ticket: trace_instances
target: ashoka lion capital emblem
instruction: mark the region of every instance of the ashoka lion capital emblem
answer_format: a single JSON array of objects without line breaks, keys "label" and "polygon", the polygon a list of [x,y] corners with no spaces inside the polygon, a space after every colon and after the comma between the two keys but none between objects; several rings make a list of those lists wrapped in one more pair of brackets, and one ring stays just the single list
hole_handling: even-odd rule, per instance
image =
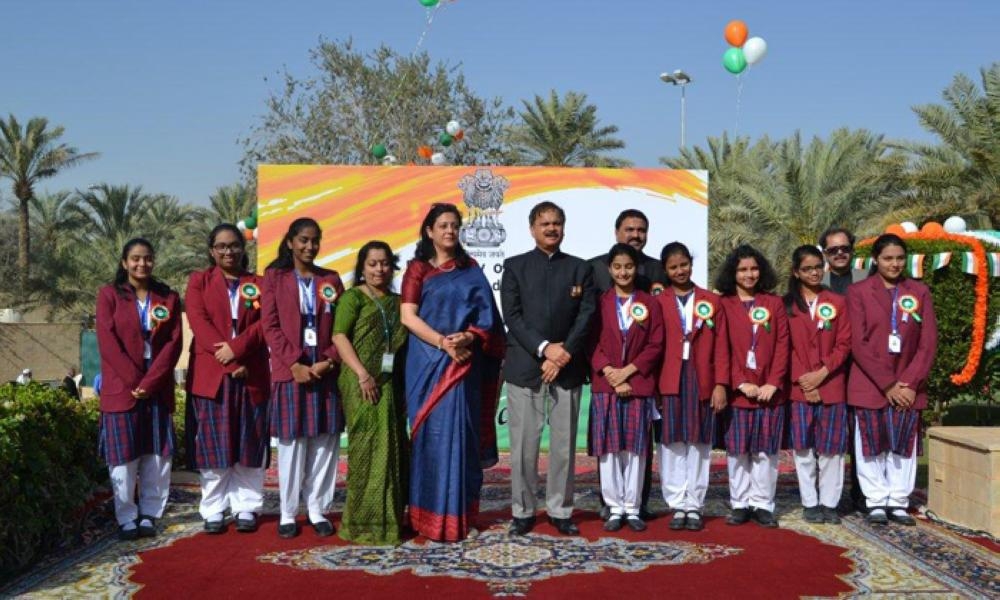
[{"label": "ashoka lion capital emblem", "polygon": [[510,184],[506,178],[493,174],[489,168],[480,168],[472,175],[463,176],[457,186],[463,190],[463,199],[469,210],[469,219],[460,231],[460,240],[464,245],[472,247],[498,247],[506,240],[506,232],[499,219],[503,202],[503,194]]}]

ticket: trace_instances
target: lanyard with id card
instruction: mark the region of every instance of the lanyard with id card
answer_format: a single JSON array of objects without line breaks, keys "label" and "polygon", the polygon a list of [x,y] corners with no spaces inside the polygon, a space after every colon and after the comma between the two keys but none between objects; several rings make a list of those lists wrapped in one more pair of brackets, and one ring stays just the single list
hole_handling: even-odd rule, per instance
[{"label": "lanyard with id card", "polygon": [[394,354],[391,349],[393,325],[384,308],[372,288],[366,284],[371,295],[372,299],[379,311],[383,327],[383,333],[385,342],[381,362],[381,373],[392,373],[394,365]]},{"label": "lanyard with id card", "polygon": [[317,338],[315,307],[316,300],[315,291],[315,282],[314,278],[302,278],[296,275],[298,283],[300,295],[300,308],[304,317],[303,344],[306,348],[316,348],[318,336]]},{"label": "lanyard with id card", "polygon": [[897,286],[893,291],[891,315],[891,331],[888,337],[888,352],[891,354],[901,354],[902,339],[898,329],[897,299],[899,291]]},{"label": "lanyard with id card", "polygon": [[151,334],[150,311],[150,295],[147,293],[145,301],[136,300],[143,340],[143,358],[148,361],[152,358]]},{"label": "lanyard with id card", "polygon": [[[751,345],[747,353],[746,360],[746,368],[753,370],[757,370],[758,366],[757,367],[756,347],[758,343],[758,338],[759,324],[755,322],[752,325],[752,332]],[[753,315],[754,303],[751,302],[750,307],[750,314]],[[754,320],[752,316],[750,320]]]},{"label": "lanyard with id card", "polygon": [[682,360],[689,360],[691,348],[691,334],[693,330],[694,308],[694,293],[692,292],[682,297],[680,296],[675,296],[682,329],[683,338],[682,349]]},{"label": "lanyard with id card", "polygon": [[228,293],[230,306],[232,336],[233,338],[237,337],[238,331],[238,315],[239,295],[238,297],[239,280],[237,279],[231,281],[227,280]]}]

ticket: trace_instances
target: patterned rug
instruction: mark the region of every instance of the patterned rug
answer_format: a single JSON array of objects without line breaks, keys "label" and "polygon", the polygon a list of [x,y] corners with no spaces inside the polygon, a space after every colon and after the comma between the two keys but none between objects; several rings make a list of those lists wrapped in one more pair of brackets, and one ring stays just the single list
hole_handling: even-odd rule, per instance
[{"label": "patterned rug", "polygon": [[[117,542],[109,502],[98,504],[89,516],[87,531],[24,576],[0,590],[0,597],[175,597],[186,594],[256,597],[315,596],[320,589],[356,597],[466,598],[510,596],[596,598],[648,595],[651,589],[671,590],[672,595],[696,594],[702,597],[850,597],[872,594],[951,598],[1000,597],[1000,555],[922,518],[916,527],[869,527],[859,515],[847,515],[842,526],[806,524],[802,519],[794,473],[788,456],[784,456],[778,491],[780,530],[765,530],[752,524],[732,528],[723,523],[728,495],[723,458],[715,458],[706,510],[706,530],[697,533],[668,531],[666,517],[650,522],[647,532],[604,533],[597,515],[596,475],[592,458],[578,458],[575,519],[581,527],[581,537],[563,537],[541,519],[532,535],[521,538],[506,535],[510,499],[507,461],[486,473],[478,535],[460,544],[437,544],[417,537],[396,548],[349,545],[337,538],[316,538],[307,527],[295,540],[279,540],[276,535],[277,493],[270,484],[265,492],[267,515],[258,534],[203,536],[197,510],[198,488],[193,474],[177,473],[160,537],[127,543]],[[333,511],[342,508],[344,491],[338,487]],[[653,509],[666,510],[661,498],[654,498]]]}]

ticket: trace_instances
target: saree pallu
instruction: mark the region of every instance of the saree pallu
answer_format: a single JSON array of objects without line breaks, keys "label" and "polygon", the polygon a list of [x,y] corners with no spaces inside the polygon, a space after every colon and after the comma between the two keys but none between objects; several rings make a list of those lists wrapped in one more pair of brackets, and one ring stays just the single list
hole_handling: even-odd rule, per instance
[{"label": "saree pallu", "polygon": [[419,302],[418,315],[433,329],[444,335],[467,330],[476,336],[472,358],[464,364],[455,363],[445,352],[410,334],[406,364],[406,401],[412,441],[409,502],[410,522],[415,531],[428,538],[440,541],[458,541],[466,536],[477,514],[484,469],[498,462],[494,422],[499,386],[499,371],[505,343],[501,320],[488,282],[478,266],[442,271],[414,260],[404,280],[403,302]]}]

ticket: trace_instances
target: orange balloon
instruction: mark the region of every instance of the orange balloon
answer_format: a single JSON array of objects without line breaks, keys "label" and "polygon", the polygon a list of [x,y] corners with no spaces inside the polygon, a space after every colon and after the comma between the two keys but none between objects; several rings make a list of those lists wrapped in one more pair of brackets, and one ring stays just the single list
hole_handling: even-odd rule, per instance
[{"label": "orange balloon", "polygon": [[464,135],[464,130],[459,130],[453,137],[455,141],[460,141],[463,139]]},{"label": "orange balloon", "polygon": [[885,233],[890,234],[894,234],[900,236],[907,234],[903,228],[900,224],[891,224],[885,229]]},{"label": "orange balloon", "polygon": [[432,149],[429,146],[423,145],[418,147],[417,151],[419,156],[425,159],[430,159],[433,153]]},{"label": "orange balloon", "polygon": [[248,228],[244,230],[244,237],[246,241],[252,241],[254,238],[252,229]]},{"label": "orange balloon", "polygon": [[944,233],[945,231],[941,224],[933,221],[929,221],[922,226],[921,231],[922,233],[935,235]]},{"label": "orange balloon", "polygon": [[728,43],[735,47],[742,47],[748,37],[748,28],[746,23],[740,20],[733,20],[728,23],[725,28],[725,38]]}]

